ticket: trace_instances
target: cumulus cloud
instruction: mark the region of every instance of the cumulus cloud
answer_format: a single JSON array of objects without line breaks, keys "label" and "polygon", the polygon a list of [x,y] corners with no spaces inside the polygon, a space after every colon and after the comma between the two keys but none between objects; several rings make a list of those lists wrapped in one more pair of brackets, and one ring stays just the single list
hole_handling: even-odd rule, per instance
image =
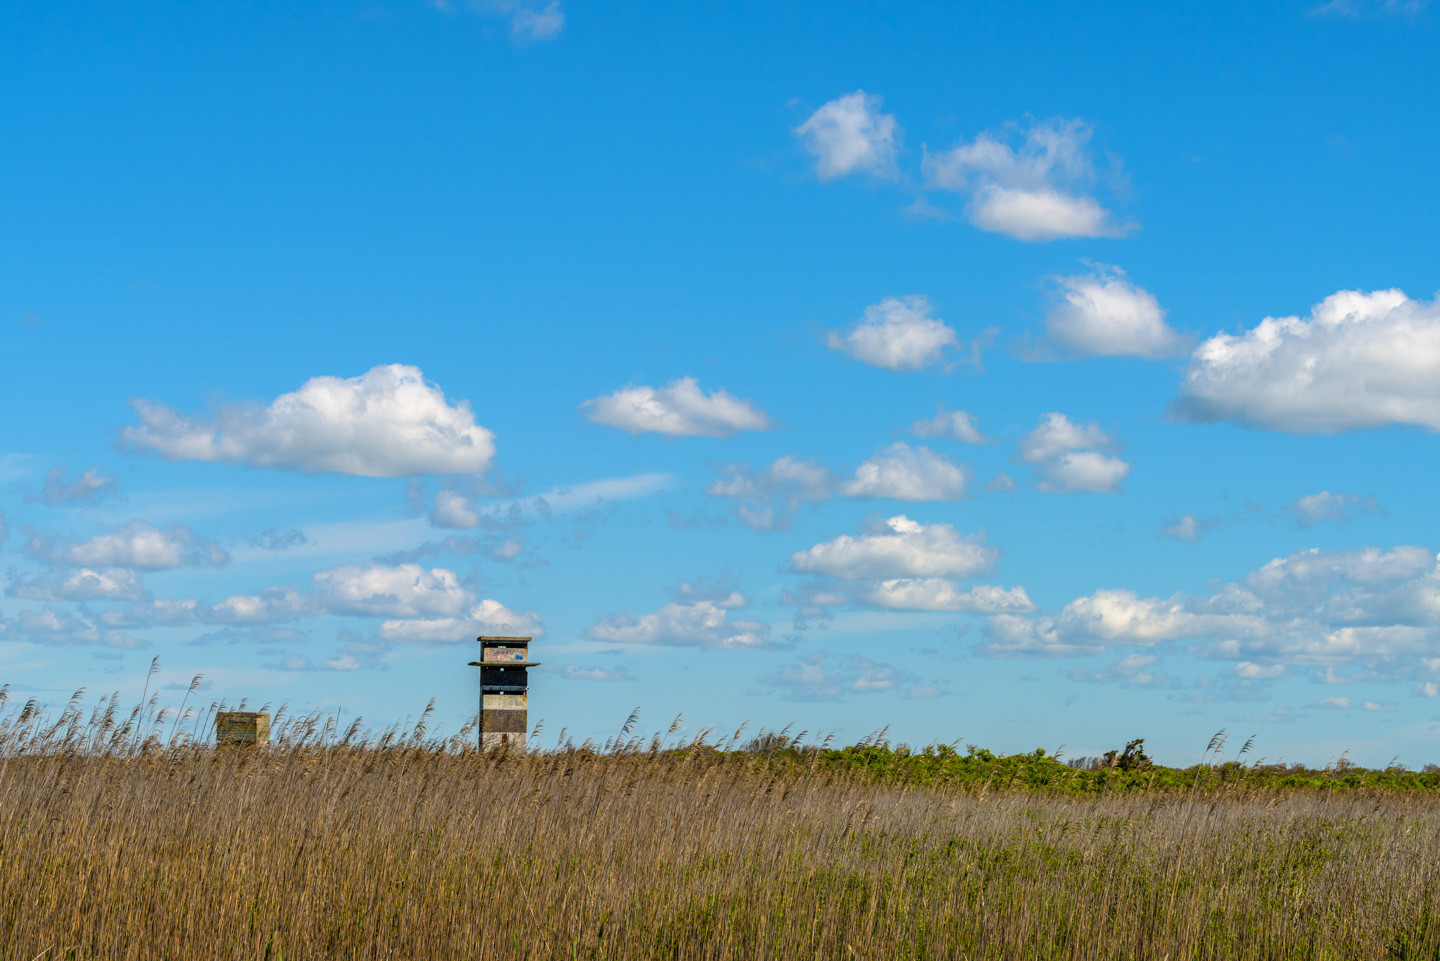
[{"label": "cumulus cloud", "polygon": [[717,477],[704,487],[707,495],[734,500],[737,517],[751,529],[759,531],[787,530],[801,503],[823,501],[831,497],[835,479],[830,470],[811,459],[802,459],[786,454],[761,471],[750,471],[747,464],[731,463],[716,466]]},{"label": "cumulus cloud", "polygon": [[883,580],[869,584],[856,592],[856,598],[863,603],[876,607],[907,610],[948,611],[987,614],[1035,612],[1036,607],[1023,587],[1006,588],[989,585],[978,585],[961,591],[954,582],[945,578],[908,578]]},{"label": "cumulus cloud", "polygon": [[1119,485],[1130,472],[1131,464],[1120,459],[1093,451],[1083,451],[1064,454],[1044,466],[1044,477],[1036,486],[1042,491],[1066,493],[1080,492],[1113,493],[1119,491]]},{"label": "cumulus cloud", "polygon": [[866,364],[891,370],[919,370],[943,361],[945,348],[960,346],[955,331],[941,320],[931,317],[933,307],[925,296],[913,295],[901,298],[891,297],[866,308],[863,317],[845,332],[830,331],[827,339],[828,347],[841,351]]},{"label": "cumulus cloud", "polygon": [[1274,680],[1284,675],[1286,671],[1285,665],[1281,664],[1260,665],[1250,661],[1241,661],[1234,665],[1233,672],[1235,676],[1244,680]]},{"label": "cumulus cloud", "polygon": [[911,502],[961,500],[967,495],[971,472],[969,465],[953,463],[923,446],[914,448],[903,442],[896,442],[859,465],[854,476],[843,488],[845,495],[855,498],[887,498]]},{"label": "cumulus cloud", "polygon": [[1297,667],[1311,667],[1320,681],[1337,682],[1357,677],[1374,680],[1411,679],[1419,686],[1440,681],[1440,566],[1434,553],[1419,547],[1338,551],[1305,550],[1273,560],[1235,582],[1219,584],[1206,594],[1147,599],[1127,590],[1105,589],[1072,601],[1057,614],[1034,617],[999,615],[990,618],[980,652],[991,656],[1046,655],[1059,656],[1099,652],[1111,647],[1146,647],[1186,641],[1202,656],[1233,663],[1233,675],[1246,680],[1269,680]]},{"label": "cumulus cloud", "polygon": [[1196,422],[1232,421],[1243,425],[1297,434],[1328,434],[1400,424],[1440,431],[1440,303],[1412,300],[1398,289],[1369,292],[1340,291],[1313,307],[1308,317],[1268,317],[1252,329],[1237,334],[1221,333],[1201,343],[1192,355],[1170,412],[1173,418]]},{"label": "cumulus cloud", "polygon": [[119,479],[97,468],[89,468],[73,479],[65,479],[66,466],[56,466],[48,470],[44,476],[42,489],[38,494],[27,498],[33,502],[40,502],[52,506],[57,506],[76,503],[96,503],[117,494],[119,487]]},{"label": "cumulus cloud", "polygon": [[47,608],[39,610],[29,609],[20,611],[4,632],[5,640],[22,641],[56,647],[101,646],[123,649],[135,649],[147,646],[144,642],[119,632],[103,628],[83,612],[66,612]]},{"label": "cumulus cloud", "polygon": [[443,490],[436,493],[430,518],[432,523],[439,527],[455,529],[468,529],[481,525],[481,516],[471,505],[470,499],[458,491]]},{"label": "cumulus cloud", "polygon": [[347,379],[327,376],[312,378],[297,391],[281,395],[268,405],[224,404],[211,419],[188,416],[146,399],[131,401],[141,424],[122,430],[121,444],[135,450],[152,451],[171,461],[211,461],[271,468],[385,477],[433,473],[480,473],[489,468],[494,454],[493,433],[477,424],[467,401],[451,405],[438,387],[426,382],[419,367],[394,364],[374,367],[362,376]]},{"label": "cumulus cloud", "polygon": [[711,437],[727,437],[744,430],[765,431],[775,426],[770,416],[747,400],[741,400],[721,389],[707,394],[699,388],[694,377],[684,377],[664,387],[632,386],[584,402],[580,408],[590,420],[625,430],[633,434],[652,432],[672,437],[706,436]]},{"label": "cumulus cloud", "polygon": [[943,438],[952,439],[971,444],[988,444],[988,440],[981,432],[975,415],[964,411],[947,411],[942,405],[936,404],[937,414],[930,420],[916,420],[909,430],[914,435],[927,438]]},{"label": "cumulus cloud", "polygon": [[1317,493],[1300,497],[1286,507],[1286,511],[1291,514],[1297,527],[1307,527],[1328,521],[1343,523],[1363,514],[1386,514],[1374,497],[1350,493],[1323,490]]},{"label": "cumulus cloud", "polygon": [[141,578],[136,572],[122,568],[105,568],[99,569],[81,568],[67,574],[45,574],[16,580],[6,591],[9,596],[24,599],[41,601],[106,600],[138,600],[146,594]]},{"label": "cumulus cloud", "polygon": [[174,525],[162,530],[142,520],[135,520],[122,527],[81,541],[49,540],[39,535],[32,537],[29,548],[35,555],[55,563],[92,568],[135,568],[148,571],[172,569],[187,566],[222,566],[229,562],[229,555],[212,540],[201,537],[185,527]]},{"label": "cumulus cloud", "polygon": [[318,602],[328,613],[360,616],[402,618],[433,616],[453,617],[462,614],[474,601],[473,594],[460,584],[458,576],[452,571],[441,568],[427,570],[416,564],[395,565],[346,566],[315,574]]},{"label": "cumulus cloud", "polygon": [[1090,274],[1055,277],[1055,299],[1045,317],[1049,340],[1068,353],[1084,356],[1135,356],[1150,359],[1159,359],[1183,353],[1189,348],[1189,340],[1165,323],[1166,312],[1152,294],[1132,283],[1120,268],[1096,265]]},{"label": "cumulus cloud", "polygon": [[323,613],[316,606],[312,597],[301,594],[291,587],[269,588],[256,594],[232,595],[212,604],[189,598],[173,598],[147,599],[117,611],[105,611],[99,615],[99,621],[110,627],[141,628],[198,625],[267,625],[294,617]]},{"label": "cumulus cloud", "polygon": [[1040,424],[1019,442],[1019,452],[1021,459],[1028,463],[1044,463],[1070,451],[1091,448],[1105,448],[1112,444],[1111,438],[1095,423],[1084,425],[1073,423],[1062,413],[1052,412],[1043,416]]},{"label": "cumulus cloud", "polygon": [[941,523],[923,525],[901,514],[886,520],[870,532],[858,536],[844,535],[792,555],[791,567],[794,572],[831,576],[844,579],[879,579],[921,577],[970,577],[989,573],[999,555],[998,550],[985,544],[981,535],[963,536],[952,525]]},{"label": "cumulus cloud", "polygon": [[441,643],[472,640],[479,635],[539,636],[543,634],[543,624],[538,614],[532,611],[515,612],[494,599],[483,599],[458,616],[433,618],[389,619],[382,622],[378,631],[379,636],[387,640],[402,642],[430,642]]},{"label": "cumulus cloud", "polygon": [[[11,596],[41,601],[95,599],[136,601],[121,609],[103,611],[90,622],[93,631],[77,635],[74,625],[52,624],[49,633],[76,637],[75,643],[119,643],[112,629],[216,625],[255,628],[297,618],[334,616],[382,619],[375,633],[386,642],[459,642],[484,634],[542,635],[544,623],[533,611],[515,612],[496,600],[478,597],[453,571],[407,563],[394,565],[344,566],[315,574],[310,591],[288,586],[270,588],[251,594],[236,594],[211,603],[191,598],[148,598],[134,572],[123,570],[82,570],[64,579],[57,577],[18,580],[10,589]],[[375,664],[373,653],[352,645],[347,654],[364,654],[356,666]]]},{"label": "cumulus cloud", "polygon": [[895,159],[901,143],[901,132],[893,115],[881,113],[882,97],[858,90],[827,102],[795,130],[804,147],[816,160],[817,175],[822,179],[831,179],[862,172],[881,178],[893,178],[896,174]]},{"label": "cumulus cloud", "polygon": [[735,594],[718,599],[678,599],[649,614],[622,613],[611,615],[591,627],[585,634],[592,639],[627,644],[748,650],[768,649],[776,646],[769,641],[770,626],[761,622],[743,619],[728,620],[729,613],[744,603],[743,595]]},{"label": "cumulus cloud", "polygon": [[1092,448],[1112,448],[1115,441],[1096,424],[1080,425],[1069,420],[1064,414],[1052,412],[1043,416],[1039,425],[1021,440],[1018,450],[1021,460],[1036,466],[1039,479],[1037,485],[1040,490],[1059,493],[1078,492],[1116,493],[1120,483],[1130,473],[1131,464]]},{"label": "cumulus cloud", "polygon": [[1084,121],[1058,118],[1025,126],[1011,122],[997,133],[986,132],[947,151],[925,154],[923,167],[929,185],[969,196],[967,215],[975,226],[1027,241],[1046,241],[1064,237],[1119,236],[1134,228],[1133,224],[1120,224],[1089,192],[1098,180],[1088,145],[1093,131]]}]

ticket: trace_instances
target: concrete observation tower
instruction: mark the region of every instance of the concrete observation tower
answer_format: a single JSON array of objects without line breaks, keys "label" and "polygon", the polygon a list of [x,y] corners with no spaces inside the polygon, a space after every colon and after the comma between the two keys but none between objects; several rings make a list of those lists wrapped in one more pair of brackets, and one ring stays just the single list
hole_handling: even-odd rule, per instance
[{"label": "concrete observation tower", "polygon": [[481,636],[476,639],[482,647],[481,659],[468,665],[480,668],[480,709],[479,744],[482,749],[507,748],[524,751],[527,745],[528,669],[540,663],[529,661],[528,648],[531,637]]}]

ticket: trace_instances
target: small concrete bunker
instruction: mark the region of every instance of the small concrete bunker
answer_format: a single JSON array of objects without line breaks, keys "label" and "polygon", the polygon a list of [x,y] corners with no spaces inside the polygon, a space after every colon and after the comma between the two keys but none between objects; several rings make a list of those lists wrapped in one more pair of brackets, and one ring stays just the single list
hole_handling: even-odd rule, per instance
[{"label": "small concrete bunker", "polygon": [[271,715],[267,712],[223,711],[216,714],[216,744],[267,744],[270,736]]}]

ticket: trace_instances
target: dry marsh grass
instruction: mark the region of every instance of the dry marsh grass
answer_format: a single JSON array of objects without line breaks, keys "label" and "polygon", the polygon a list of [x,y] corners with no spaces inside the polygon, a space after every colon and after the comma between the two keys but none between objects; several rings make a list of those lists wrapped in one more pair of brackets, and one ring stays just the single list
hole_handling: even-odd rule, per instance
[{"label": "dry marsh grass", "polygon": [[461,737],[442,741],[417,730],[358,744],[312,722],[283,729],[273,748],[215,748],[139,735],[139,724],[18,724],[13,714],[0,725],[0,941],[5,959],[366,959],[1213,958],[1440,958],[1440,800],[1433,792],[1289,791],[1249,787],[1079,795],[1047,791],[885,783],[860,771],[830,769],[757,751],[649,750],[650,741],[531,754],[478,753]]}]

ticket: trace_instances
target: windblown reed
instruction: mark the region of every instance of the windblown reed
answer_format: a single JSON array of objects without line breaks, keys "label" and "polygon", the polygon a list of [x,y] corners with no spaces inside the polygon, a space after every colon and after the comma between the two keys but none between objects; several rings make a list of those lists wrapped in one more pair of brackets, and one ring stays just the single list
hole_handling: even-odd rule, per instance
[{"label": "windblown reed", "polygon": [[897,784],[763,750],[667,749],[662,737],[526,754],[477,752],[464,732],[447,741],[415,728],[364,740],[316,717],[290,723],[270,748],[220,748],[144,735],[143,710],[129,728],[101,710],[84,723],[44,723],[12,713],[0,725],[0,944],[6,959],[693,958],[1440,958],[1440,800],[1434,792],[1285,791],[1247,786],[1089,795],[940,784]]}]

